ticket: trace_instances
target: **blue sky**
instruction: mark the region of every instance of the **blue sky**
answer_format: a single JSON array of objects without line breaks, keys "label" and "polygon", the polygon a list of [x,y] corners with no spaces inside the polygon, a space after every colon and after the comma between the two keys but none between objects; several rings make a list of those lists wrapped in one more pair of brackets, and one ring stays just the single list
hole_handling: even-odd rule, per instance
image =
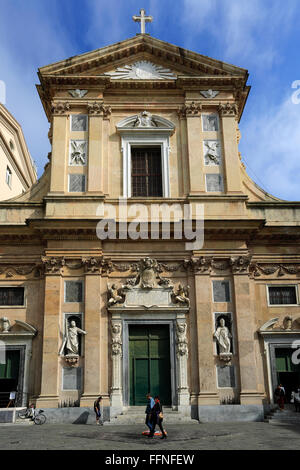
[{"label": "blue sky", "polygon": [[299,24],[300,4],[298,0],[204,0],[21,0],[0,0],[0,79],[6,83],[6,105],[22,126],[29,149],[37,165],[39,177],[47,161],[47,154],[50,148],[47,136],[49,126],[44,114],[35,86],[38,82],[37,69],[42,66],[134,36],[139,30],[139,26],[130,18],[142,8],[154,17],[154,22],[146,27],[152,36],[232,64],[249,69],[250,76],[248,82],[252,87],[240,126],[242,135],[240,149],[249,174],[264,189],[278,197],[289,200],[300,200],[300,93],[292,100],[293,93],[297,92],[292,86],[293,82],[300,79],[300,62],[299,57],[300,31]]}]

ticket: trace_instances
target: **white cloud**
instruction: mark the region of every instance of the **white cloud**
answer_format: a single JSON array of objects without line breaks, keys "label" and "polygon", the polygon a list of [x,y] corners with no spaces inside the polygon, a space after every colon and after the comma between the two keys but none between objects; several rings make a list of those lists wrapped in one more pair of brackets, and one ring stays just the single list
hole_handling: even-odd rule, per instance
[{"label": "white cloud", "polygon": [[197,35],[202,34],[207,36],[207,41],[211,41],[221,48],[223,61],[235,61],[242,66],[247,66],[254,63],[265,68],[271,66],[276,60],[280,60],[278,49],[284,36],[290,29],[292,24],[291,20],[297,12],[298,4],[297,0],[290,0],[284,4],[284,14],[281,0],[266,1],[258,0],[210,0],[183,0],[184,7],[181,20],[186,28],[186,40],[188,48],[195,42]]},{"label": "white cloud", "polygon": [[[279,104],[270,108],[258,109],[251,119],[245,126],[241,124],[242,134],[240,149],[246,161],[255,173],[264,183],[266,188],[274,195],[281,198],[289,200],[300,200],[300,187],[299,183],[300,165],[300,104],[293,104],[292,97],[293,90],[291,89],[290,94]],[[255,177],[252,178],[259,184]]]}]

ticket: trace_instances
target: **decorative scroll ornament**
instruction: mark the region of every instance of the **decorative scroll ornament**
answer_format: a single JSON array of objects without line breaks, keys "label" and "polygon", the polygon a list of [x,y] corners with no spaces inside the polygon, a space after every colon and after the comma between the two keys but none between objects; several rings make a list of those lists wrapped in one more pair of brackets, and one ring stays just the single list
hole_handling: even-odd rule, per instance
[{"label": "decorative scroll ornament", "polygon": [[300,263],[299,265],[289,264],[291,265],[279,264],[268,264],[266,263],[262,264],[254,262],[250,266],[250,270],[251,274],[255,277],[259,277],[263,274],[267,275],[271,275],[277,273],[277,276],[280,277],[284,276],[286,274],[298,274],[300,271]]},{"label": "decorative scroll ornament", "polygon": [[218,109],[221,115],[221,116],[226,117],[226,116],[230,117],[235,116],[238,114],[238,107],[235,103],[231,103],[227,102],[226,104],[219,104],[219,108]]},{"label": "decorative scroll ornament", "polygon": [[122,356],[122,341],[121,337],[122,327],[120,322],[118,322],[112,321],[111,329],[112,337],[112,355],[115,356]]},{"label": "decorative scroll ornament", "polygon": [[70,108],[70,104],[67,102],[56,102],[52,104],[52,113],[58,115],[63,115],[69,112]]},{"label": "decorative scroll ornament", "polygon": [[208,90],[204,90],[200,91],[200,94],[206,98],[207,99],[212,99],[216,97],[220,92],[215,90],[210,89]]},{"label": "decorative scroll ornament", "polygon": [[258,331],[263,334],[264,333],[271,332],[273,331],[279,333],[277,332],[282,332],[286,331],[287,332],[297,330],[295,331],[299,331],[300,327],[300,317],[293,319],[293,317],[289,315],[286,315],[281,321],[279,317],[277,317],[273,318],[264,323],[259,329]]},{"label": "decorative scroll ornament", "polygon": [[162,270],[157,261],[148,257],[140,260],[137,266],[137,270],[138,274],[134,278],[127,280],[127,281],[124,287],[125,289],[129,289],[134,286],[138,287],[142,289],[150,289],[161,286],[168,287],[170,282],[170,281],[160,276]]},{"label": "decorative scroll ornament", "polygon": [[137,128],[143,127],[141,128],[157,127],[157,125],[155,121],[152,116],[152,114],[146,111],[143,111],[138,115],[136,120],[133,125],[133,127],[139,127]]},{"label": "decorative scroll ornament", "polygon": [[176,321],[176,332],[177,340],[176,338],[177,350],[177,357],[184,356],[188,357],[188,352],[187,331],[187,325],[185,321],[184,322],[180,321]]},{"label": "decorative scroll ornament", "polygon": [[68,90],[69,94],[75,98],[83,98],[88,92],[88,90],[85,90],[76,89],[72,90]]},{"label": "decorative scroll ornament", "polygon": [[106,75],[110,75],[112,79],[121,79],[150,80],[167,80],[165,79],[173,80],[177,77],[168,69],[158,65],[152,63],[148,61],[139,61],[132,64],[117,68],[116,71],[106,73]]}]

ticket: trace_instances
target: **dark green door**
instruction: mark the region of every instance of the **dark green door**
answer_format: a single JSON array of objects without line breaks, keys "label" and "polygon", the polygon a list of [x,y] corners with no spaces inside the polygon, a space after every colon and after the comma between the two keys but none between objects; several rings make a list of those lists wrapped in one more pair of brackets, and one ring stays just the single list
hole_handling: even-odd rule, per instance
[{"label": "dark green door", "polygon": [[152,396],[159,395],[163,405],[171,405],[171,388],[170,365],[170,344],[169,327],[166,325],[147,325],[139,326],[134,325],[129,327],[129,362],[130,384],[130,405],[145,405],[147,392],[151,392]]},{"label": "dark green door", "polygon": [[5,356],[5,363],[0,363],[0,408],[5,407],[9,401],[9,394],[13,391],[17,391],[18,387],[19,370],[20,356],[20,350],[7,350]]}]

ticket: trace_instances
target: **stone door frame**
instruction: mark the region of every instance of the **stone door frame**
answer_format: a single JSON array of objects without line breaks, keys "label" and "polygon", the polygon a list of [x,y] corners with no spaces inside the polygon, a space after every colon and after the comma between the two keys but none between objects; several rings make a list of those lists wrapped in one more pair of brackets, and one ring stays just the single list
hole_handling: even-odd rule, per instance
[{"label": "stone door frame", "polygon": [[264,338],[264,348],[266,356],[267,371],[270,402],[272,404],[274,404],[274,391],[277,385],[277,374],[276,359],[275,350],[280,348],[285,349],[289,348],[293,351],[296,351],[292,347],[293,342],[296,341],[300,342],[300,332],[295,332],[269,333],[265,332],[260,334],[262,334]]},{"label": "stone door frame", "polygon": [[170,336],[171,392],[172,408],[176,409],[183,405],[189,405],[190,394],[189,394],[187,385],[187,355],[177,358],[177,349],[176,326],[177,322],[186,322],[186,312],[182,309],[172,309],[169,313],[168,308],[157,311],[148,311],[142,310],[134,312],[126,309],[111,310],[112,315],[111,319],[112,323],[120,323],[122,330],[122,353],[114,356],[113,361],[111,403],[111,416],[116,415],[122,412],[123,408],[129,406],[129,325],[169,325]]}]

